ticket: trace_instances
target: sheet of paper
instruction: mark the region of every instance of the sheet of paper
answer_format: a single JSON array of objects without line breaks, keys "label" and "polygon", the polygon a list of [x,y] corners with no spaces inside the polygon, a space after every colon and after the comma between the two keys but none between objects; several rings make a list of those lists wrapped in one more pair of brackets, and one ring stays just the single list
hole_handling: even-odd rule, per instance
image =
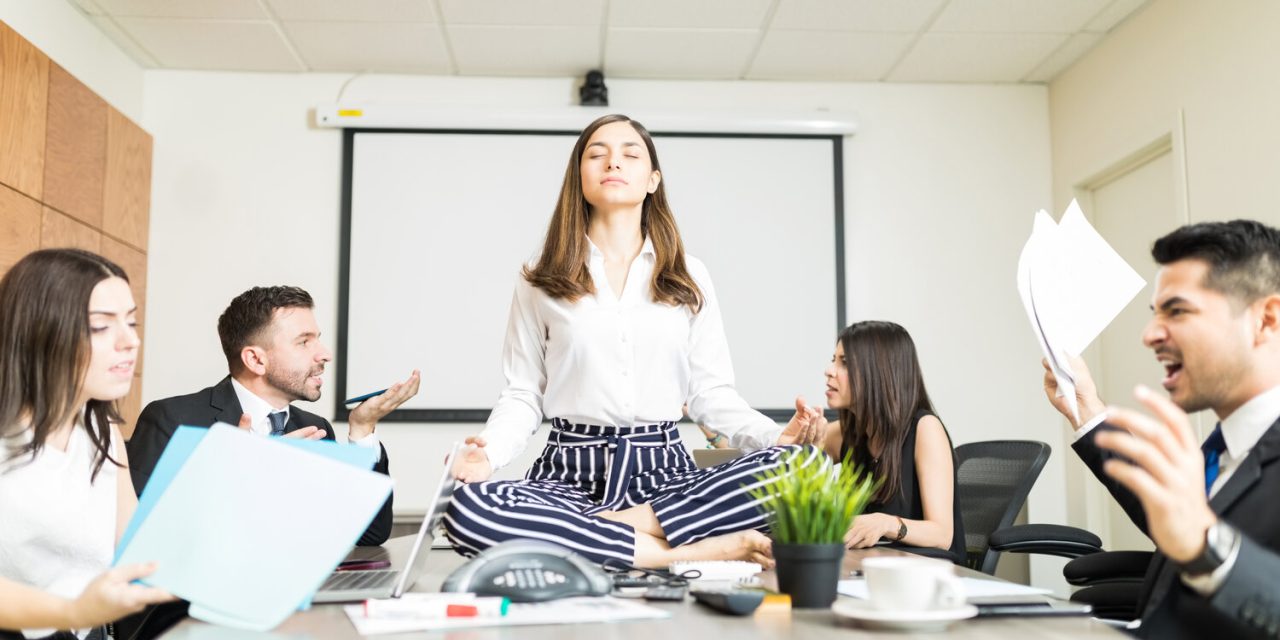
[{"label": "sheet of paper", "polygon": [[[999,580],[992,580],[967,577],[959,578],[967,599],[986,598],[996,596],[1019,596],[1042,595],[1051,594],[1050,590],[1032,587]],[[838,592],[842,595],[863,599],[870,599],[865,578],[843,580],[838,583]]]},{"label": "sheet of paper", "polygon": [[1065,397],[1077,421],[1079,417],[1076,404],[1074,376],[1067,356],[1079,356],[1145,285],[1144,281],[1114,250],[1086,220],[1077,202],[1073,200],[1059,222],[1055,224],[1045,211],[1039,211],[1034,218],[1032,232],[1019,257],[1017,276],[1018,291],[1038,342],[1058,382],[1060,395]]},{"label": "sheet of paper", "polygon": [[343,608],[359,634],[363,636],[426,630],[440,630],[496,626],[542,625],[621,621],[669,618],[669,612],[636,601],[605,596],[568,598],[540,603],[512,603],[507,616],[458,618],[399,616],[391,617],[365,617],[363,605],[348,605]]},{"label": "sheet of paper", "polygon": [[[156,501],[164,492],[172,481],[174,476],[209,431],[205,428],[189,426],[179,426],[170,439],[157,463],[139,499],[139,503],[117,547],[116,560],[132,538],[139,524],[147,518]],[[279,438],[279,441],[363,469],[372,469],[381,452],[376,448],[325,441],[313,441],[290,438]],[[231,427],[225,423],[218,422],[216,426]]]},{"label": "sheet of paper", "polygon": [[157,561],[158,571],[144,581],[191,602],[190,614],[198,619],[239,628],[263,630],[277,626],[314,592],[364,531],[391,491],[392,481],[388,477],[317,453],[279,438],[264,438],[223,424],[209,429],[192,449],[153,503],[121,552],[116,564]]}]

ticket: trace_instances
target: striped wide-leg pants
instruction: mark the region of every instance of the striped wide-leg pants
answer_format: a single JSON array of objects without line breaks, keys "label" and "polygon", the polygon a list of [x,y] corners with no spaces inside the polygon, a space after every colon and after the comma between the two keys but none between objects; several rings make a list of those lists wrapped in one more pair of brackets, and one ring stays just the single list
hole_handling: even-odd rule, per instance
[{"label": "striped wide-leg pants", "polygon": [[[594,515],[648,503],[655,513],[670,546],[675,547],[718,535],[753,529],[767,531],[766,521],[747,491],[761,484],[756,474],[779,465],[781,456],[792,447],[774,447],[757,451],[716,467],[697,469],[673,422],[627,428],[576,424],[554,418],[546,448],[523,480],[486,482],[458,485],[445,518],[446,531],[456,550],[469,556],[509,539],[538,539],[556,543],[599,563],[612,558],[633,564],[635,535],[633,527]],[[810,447],[806,463],[827,463],[821,450]]]}]

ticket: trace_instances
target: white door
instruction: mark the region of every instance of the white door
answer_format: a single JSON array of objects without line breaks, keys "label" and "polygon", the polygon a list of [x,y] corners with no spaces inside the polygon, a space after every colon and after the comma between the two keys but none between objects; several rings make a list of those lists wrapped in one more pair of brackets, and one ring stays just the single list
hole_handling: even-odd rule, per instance
[{"label": "white door", "polygon": [[[1136,407],[1133,390],[1139,382],[1159,391],[1164,371],[1141,341],[1141,333],[1151,316],[1151,294],[1157,267],[1149,252],[1154,240],[1183,224],[1175,199],[1176,193],[1173,154],[1167,151],[1106,182],[1092,187],[1090,212],[1098,231],[1148,283],[1094,343],[1100,366],[1093,372],[1103,401],[1120,406]],[[1098,531],[1109,549],[1153,549],[1151,541],[1137,529],[1114,501],[1102,490],[1098,498],[1108,501],[1109,532]]]}]

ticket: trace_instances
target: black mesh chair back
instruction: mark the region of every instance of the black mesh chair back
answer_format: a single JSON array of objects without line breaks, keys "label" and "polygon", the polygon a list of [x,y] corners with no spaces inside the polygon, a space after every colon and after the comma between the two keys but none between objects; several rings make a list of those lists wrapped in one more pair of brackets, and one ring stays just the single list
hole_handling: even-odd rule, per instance
[{"label": "black mesh chair back", "polygon": [[967,555],[967,566],[987,574],[994,574],[1000,552],[990,549],[989,537],[993,532],[1012,524],[1049,457],[1051,448],[1043,442],[1006,440],[977,442],[960,445],[955,449],[958,462],[957,485],[960,512],[965,532]]}]

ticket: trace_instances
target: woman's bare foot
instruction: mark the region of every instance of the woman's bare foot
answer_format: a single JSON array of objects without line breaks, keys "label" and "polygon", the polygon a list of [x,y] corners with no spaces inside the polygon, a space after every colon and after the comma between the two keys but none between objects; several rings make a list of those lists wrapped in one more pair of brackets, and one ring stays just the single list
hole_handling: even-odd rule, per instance
[{"label": "woman's bare foot", "polygon": [[708,538],[672,549],[666,540],[653,537],[638,531],[636,535],[636,566],[651,568],[665,567],[674,562],[688,561],[737,560],[756,562],[767,568],[772,568],[774,563],[771,554],[771,540],[759,531],[748,530]]}]

